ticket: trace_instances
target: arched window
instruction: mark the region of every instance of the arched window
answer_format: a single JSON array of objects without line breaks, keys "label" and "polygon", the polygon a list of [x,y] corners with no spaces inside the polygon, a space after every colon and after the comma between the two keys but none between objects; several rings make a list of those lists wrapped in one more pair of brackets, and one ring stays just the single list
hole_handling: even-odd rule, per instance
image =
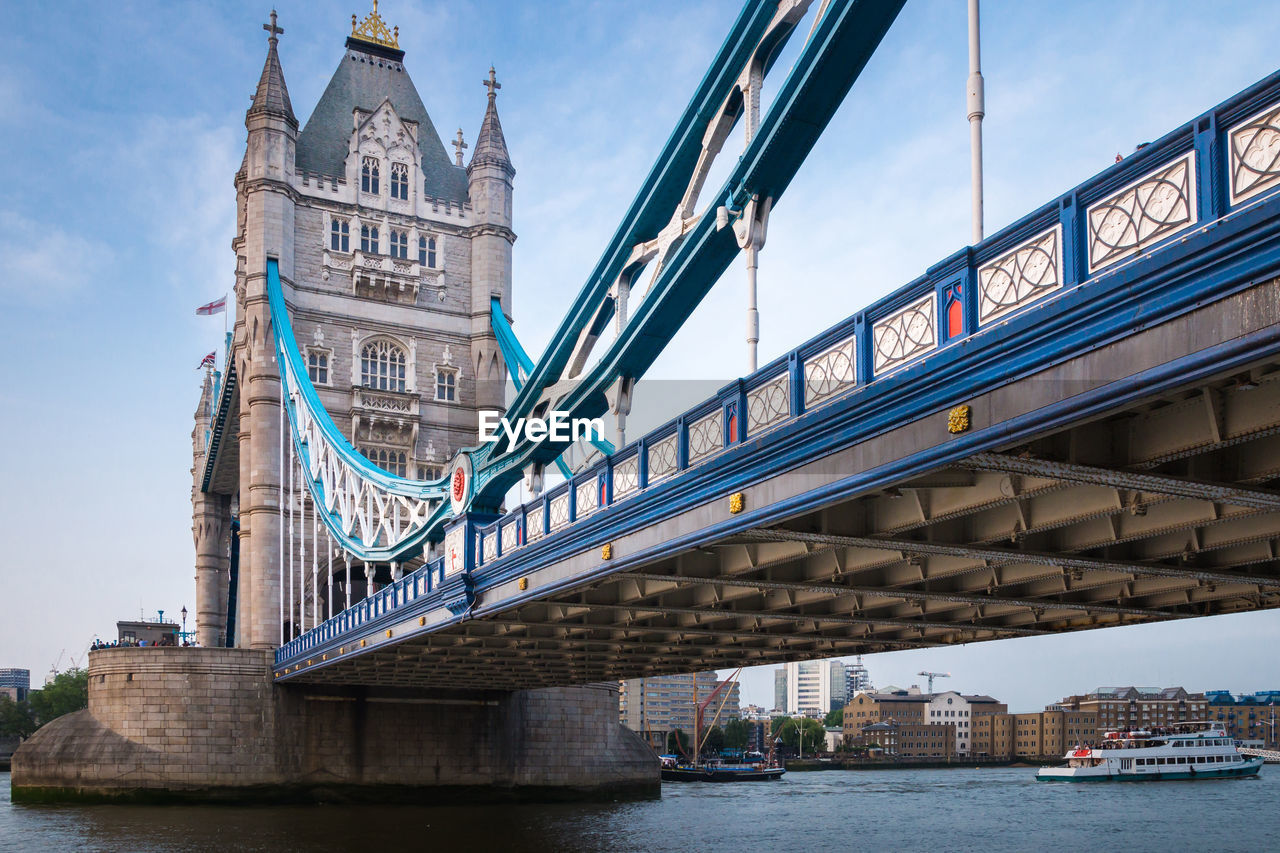
[{"label": "arched window", "polygon": [[395,229],[390,229],[390,253],[392,257],[403,259],[407,259],[408,241],[406,231]]},{"label": "arched window", "polygon": [[334,219],[331,223],[331,251],[349,252],[349,240],[350,228],[349,221],[345,220]]},{"label": "arched window", "polygon": [[361,251],[367,254],[376,254],[380,252],[379,230],[377,226],[361,225]]},{"label": "arched window", "polygon": [[391,197],[395,199],[408,200],[408,168],[407,164],[401,163],[393,163],[391,169]]},{"label": "arched window", "polygon": [[365,387],[378,390],[406,392],[406,360],[404,351],[394,344],[385,340],[371,341],[364,345],[361,352],[361,384]]},{"label": "arched window", "polygon": [[380,164],[377,158],[371,157],[364,157],[362,162],[361,183],[361,190],[366,193],[379,194],[380,190]]},{"label": "arched window", "polygon": [[419,263],[421,266],[434,269],[436,268],[437,242],[435,237],[420,236],[418,243]]}]

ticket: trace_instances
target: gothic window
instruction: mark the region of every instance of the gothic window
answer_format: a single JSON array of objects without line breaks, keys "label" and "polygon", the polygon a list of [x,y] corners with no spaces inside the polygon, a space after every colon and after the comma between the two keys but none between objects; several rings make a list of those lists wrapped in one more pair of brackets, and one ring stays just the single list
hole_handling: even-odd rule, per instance
[{"label": "gothic window", "polygon": [[436,266],[437,244],[436,238],[421,236],[418,241],[419,263],[421,266],[434,269]]},{"label": "gothic window", "polygon": [[379,230],[377,226],[361,225],[361,251],[368,254],[376,254],[380,252],[379,241]]},{"label": "gothic window", "polygon": [[401,163],[393,163],[391,169],[391,197],[395,199],[408,200],[408,168],[407,164]]},{"label": "gothic window", "polygon": [[442,475],[441,467],[433,465],[423,466],[419,469],[419,475],[421,480],[431,481],[440,479]]},{"label": "gothic window", "polygon": [[334,219],[331,223],[331,251],[349,252],[349,242],[350,226],[347,220]]},{"label": "gothic window", "polygon": [[400,477],[407,477],[408,459],[405,451],[392,448],[383,448],[368,446],[362,446],[360,451],[370,462],[387,472]]},{"label": "gothic window", "polygon": [[371,157],[364,157],[362,162],[361,183],[361,188],[362,192],[374,194],[379,194],[380,168],[380,164],[377,158]]},{"label": "gothic window", "polygon": [[313,349],[307,349],[307,357],[308,375],[313,384],[327,385],[329,381],[329,352],[325,350]]},{"label": "gothic window", "polygon": [[408,243],[408,236],[406,231],[394,229],[390,229],[390,253],[392,257],[403,259],[407,259]]},{"label": "gothic window", "polygon": [[406,391],[406,359],[404,351],[390,341],[380,340],[365,344],[361,352],[361,383],[364,387],[380,390],[402,392]]},{"label": "gothic window", "polygon": [[455,370],[442,369],[438,369],[436,375],[436,400],[448,402],[456,402],[456,394],[457,374]]}]

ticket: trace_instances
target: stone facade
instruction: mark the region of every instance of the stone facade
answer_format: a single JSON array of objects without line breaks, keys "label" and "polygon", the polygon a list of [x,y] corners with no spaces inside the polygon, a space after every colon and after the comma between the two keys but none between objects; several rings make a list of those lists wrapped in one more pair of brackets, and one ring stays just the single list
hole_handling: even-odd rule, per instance
[{"label": "stone facade", "polygon": [[[232,518],[240,525],[233,645],[266,650],[313,626],[313,608],[328,615],[329,589],[309,589],[281,615],[280,552],[281,494],[280,388],[266,290],[266,261],[276,258],[297,342],[322,403],[346,438],[376,465],[396,475],[425,480],[440,479],[457,450],[477,443],[477,408],[503,409],[507,374],[489,320],[493,298],[510,315],[513,169],[496,109],[497,82],[491,70],[488,101],[469,165],[463,166],[460,137],[455,161],[448,156],[395,43],[366,32],[353,33],[328,85],[302,130],[290,104],[273,23],[266,60],[247,120],[245,160],[236,175],[237,231],[235,238],[235,319],[224,382],[230,394],[220,418],[226,436],[212,450],[208,441],[218,405],[211,377],[203,387],[193,432],[193,532],[196,548],[197,638],[203,646],[227,645]],[[391,579],[392,567],[335,560],[335,611]],[[300,487],[284,501],[309,511]]]},{"label": "stone facade", "polygon": [[286,687],[271,684],[269,652],[249,649],[113,648],[89,653],[89,708],[48,723],[22,745],[12,760],[14,800],[324,800],[328,799],[413,800],[428,794],[434,800],[551,799],[656,795],[658,786],[657,758],[640,739],[617,723],[617,688],[610,685],[485,694],[354,688]]}]

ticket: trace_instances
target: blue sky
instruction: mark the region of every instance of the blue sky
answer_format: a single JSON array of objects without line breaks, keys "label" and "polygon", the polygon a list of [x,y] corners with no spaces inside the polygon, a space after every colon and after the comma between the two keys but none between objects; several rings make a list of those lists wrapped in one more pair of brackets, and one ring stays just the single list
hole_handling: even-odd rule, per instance
[{"label": "blue sky", "polygon": [[[10,544],[0,575],[0,666],[28,666],[37,682],[61,653],[81,654],[94,635],[112,636],[115,619],[194,606],[189,496],[190,434],[201,357],[221,341],[222,321],[192,316],[194,307],[227,292],[233,279],[234,174],[243,153],[243,116],[263,63],[268,3],[104,3],[6,4],[7,49],[0,55],[0,124],[9,143],[0,166],[0,506]],[[609,236],[738,9],[737,2],[383,2],[381,11],[400,31],[407,66],[440,133],[475,138],[486,102],[481,80],[492,62],[503,84],[498,106],[516,169],[514,310],[519,335],[538,353]],[[762,363],[912,278],[968,241],[968,138],[964,104],[964,2],[911,0],[773,216],[761,261]],[[1263,0],[1096,2],[985,2],[983,68],[987,84],[987,227],[993,231],[1275,69],[1280,6]],[[950,687],[992,693],[1022,710],[1102,684],[1133,683],[1251,690],[1280,684],[1280,670],[1265,650],[1280,643],[1280,613],[1263,613],[875,657],[867,661],[877,683],[910,684],[917,669],[951,670]],[[652,372],[663,378],[725,379],[739,374],[744,363],[742,273],[736,264],[693,316]],[[296,113],[304,121],[341,57],[351,14],[366,4],[281,1],[281,59]],[[772,677],[767,670],[747,675],[745,698],[771,705]]]}]

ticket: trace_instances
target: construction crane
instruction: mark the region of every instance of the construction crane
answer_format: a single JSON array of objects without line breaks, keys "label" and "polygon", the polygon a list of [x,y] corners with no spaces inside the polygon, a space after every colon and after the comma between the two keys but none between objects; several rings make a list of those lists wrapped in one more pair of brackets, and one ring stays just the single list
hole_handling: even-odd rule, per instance
[{"label": "construction crane", "polygon": [[933,682],[935,678],[942,678],[951,677],[951,673],[938,672],[920,671],[916,675],[928,677],[928,691],[931,695],[933,692]]}]

